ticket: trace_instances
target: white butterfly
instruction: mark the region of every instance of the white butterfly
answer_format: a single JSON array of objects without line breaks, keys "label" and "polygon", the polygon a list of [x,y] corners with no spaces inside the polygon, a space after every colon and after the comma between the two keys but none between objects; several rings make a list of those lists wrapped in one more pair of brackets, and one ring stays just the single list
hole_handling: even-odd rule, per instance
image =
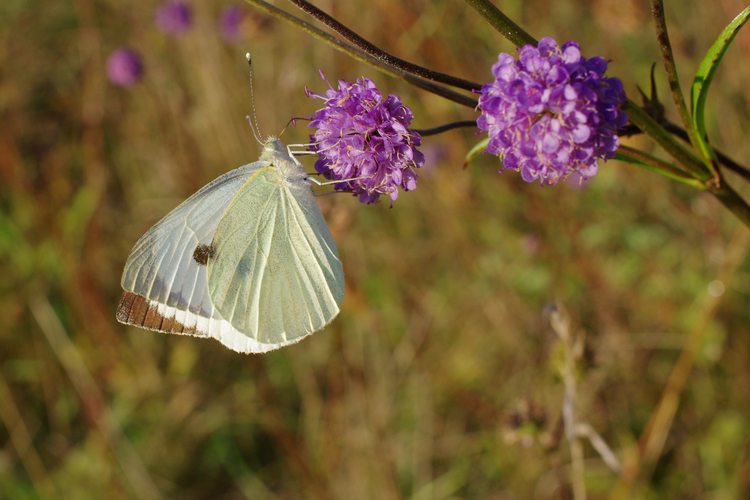
[{"label": "white butterfly", "polygon": [[205,186],[164,217],[138,240],[126,263],[121,282],[124,292],[117,309],[117,321],[157,331],[213,338],[237,352],[265,352],[294,343],[328,325],[339,312],[344,292],[343,270],[334,241],[315,200],[304,168],[277,138],[269,138],[258,161],[226,173]]}]

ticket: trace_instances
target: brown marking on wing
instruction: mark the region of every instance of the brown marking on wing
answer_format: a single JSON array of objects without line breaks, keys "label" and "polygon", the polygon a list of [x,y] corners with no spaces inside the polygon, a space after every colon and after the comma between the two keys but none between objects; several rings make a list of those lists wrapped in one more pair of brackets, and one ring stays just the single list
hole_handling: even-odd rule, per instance
[{"label": "brown marking on wing", "polygon": [[215,248],[211,245],[198,244],[196,247],[193,254],[193,258],[198,264],[203,266],[207,265],[209,259],[215,257]]},{"label": "brown marking on wing", "polygon": [[174,317],[165,317],[158,313],[157,305],[151,305],[149,300],[132,292],[126,291],[123,294],[117,307],[116,318],[119,322],[166,333],[185,334],[194,335],[208,333],[197,331],[195,326],[187,327],[180,322],[176,321]]}]

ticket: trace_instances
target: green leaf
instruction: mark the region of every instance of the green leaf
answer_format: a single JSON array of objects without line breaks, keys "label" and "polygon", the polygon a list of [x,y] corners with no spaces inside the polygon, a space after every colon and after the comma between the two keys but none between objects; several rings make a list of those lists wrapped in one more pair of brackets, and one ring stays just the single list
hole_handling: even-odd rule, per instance
[{"label": "green leaf", "polygon": [[466,155],[464,165],[468,165],[470,163],[478,156],[484,152],[486,148],[490,138],[486,138],[472,147]]},{"label": "green leaf", "polygon": [[704,186],[699,180],[689,177],[689,175],[673,165],[657,158],[636,150],[627,147],[621,146],[613,159],[617,160],[643,168],[649,171],[690,186],[697,189],[704,190]]},{"label": "green leaf", "polygon": [[741,27],[750,19],[750,6],[748,6],[725,28],[710,48],[698,68],[691,87],[691,99],[693,127],[697,132],[699,144],[697,145],[705,159],[714,159],[715,155],[707,140],[704,115],[706,100],[711,81],[728,47]]}]

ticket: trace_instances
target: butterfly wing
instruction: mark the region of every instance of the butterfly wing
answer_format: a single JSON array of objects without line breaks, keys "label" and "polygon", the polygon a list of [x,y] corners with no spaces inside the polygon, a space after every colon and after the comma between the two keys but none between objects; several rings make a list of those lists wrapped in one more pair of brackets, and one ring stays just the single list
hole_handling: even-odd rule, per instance
[{"label": "butterfly wing", "polygon": [[[283,178],[276,169],[270,167],[260,170],[239,192],[217,227],[212,244],[216,254],[208,263],[208,287],[213,303],[220,313],[233,327],[249,336],[248,340],[277,348],[296,342],[328,324],[339,312],[344,290],[343,270],[334,241],[308,185],[300,179],[296,183]],[[247,352],[249,344],[229,345],[235,350]]]},{"label": "butterfly wing", "polygon": [[[248,338],[221,317],[213,304],[208,291],[206,260],[210,260],[211,242],[218,224],[234,197],[251,175],[267,163],[259,161],[228,172],[205,186],[173,210],[141,237],[135,245],[126,263],[121,282],[124,292],[117,309],[116,317],[120,322],[158,331],[216,338],[226,344]],[[255,343],[252,347],[257,351],[268,350],[274,347]],[[195,251],[200,245],[207,254],[202,260]]]}]

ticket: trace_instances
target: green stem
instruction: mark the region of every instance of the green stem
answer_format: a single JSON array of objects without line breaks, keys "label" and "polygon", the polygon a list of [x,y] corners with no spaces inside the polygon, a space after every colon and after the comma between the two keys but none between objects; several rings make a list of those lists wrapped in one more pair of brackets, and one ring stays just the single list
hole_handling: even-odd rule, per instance
[{"label": "green stem", "polygon": [[689,149],[679,142],[674,139],[671,134],[641,108],[628,99],[622,108],[628,115],[631,122],[637,126],[645,133],[658,143],[662,147],[681,165],[695,178],[705,182],[714,177],[711,173],[707,171],[704,163]]},{"label": "green stem", "polygon": [[[740,164],[718,149],[713,149],[721,166],[722,165],[727,169],[742,177],[747,181],[750,181],[750,169]],[[662,125],[669,132],[683,140],[689,142],[689,137],[686,131],[677,125],[665,120]]]},{"label": "green stem", "polygon": [[750,229],[750,206],[724,179],[714,187],[708,190],[746,226]]},{"label": "green stem", "polygon": [[[672,97],[683,124],[689,136],[690,143],[697,148],[701,143],[698,137],[689,111],[682,92],[673,52],[668,33],[663,3],[663,0],[652,0],[652,14],[654,19],[658,43],[661,50],[663,62],[666,71]],[[703,166],[715,176],[717,175],[715,167],[709,158],[704,158]]]},{"label": "green stem", "polygon": [[498,31],[506,38],[518,47],[529,44],[535,46],[538,44],[537,40],[501,12],[497,7],[487,0],[465,0],[468,4],[476,10]]}]

